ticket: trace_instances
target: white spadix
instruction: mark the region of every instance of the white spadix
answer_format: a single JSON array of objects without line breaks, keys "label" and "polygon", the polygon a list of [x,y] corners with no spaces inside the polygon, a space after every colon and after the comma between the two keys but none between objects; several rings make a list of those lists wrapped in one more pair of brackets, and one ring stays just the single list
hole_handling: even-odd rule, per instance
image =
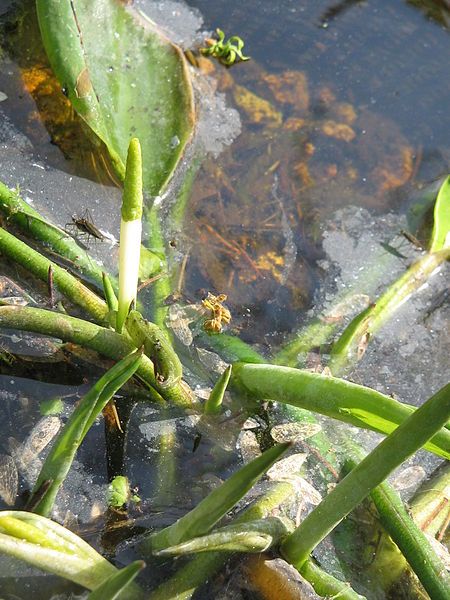
[{"label": "white spadix", "polygon": [[141,235],[142,229],[142,206],[143,202],[142,185],[142,167],[141,148],[138,138],[132,138],[128,150],[126,168],[121,215],[119,259],[119,284],[118,307],[116,325],[116,331],[120,334],[132,303],[136,299],[140,258]]}]

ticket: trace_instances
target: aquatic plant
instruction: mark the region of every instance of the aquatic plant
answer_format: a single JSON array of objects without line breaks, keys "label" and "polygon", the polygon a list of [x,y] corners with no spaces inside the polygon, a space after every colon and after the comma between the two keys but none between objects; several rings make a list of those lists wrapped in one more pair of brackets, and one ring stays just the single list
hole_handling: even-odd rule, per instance
[{"label": "aquatic plant", "polygon": [[[272,516],[295,495],[295,478],[283,476],[253,503],[224,526],[219,523],[290,446],[286,444],[274,445],[240,469],[172,525],[145,535],[139,549],[145,556],[193,553],[197,555],[151,592],[151,598],[188,598],[223,564],[231,552],[278,551],[322,594],[350,598],[363,598],[356,591],[320,568],[311,555],[316,545],[371,493],[384,525],[433,599],[449,597],[450,584],[442,563],[385,481],[395,468],[421,447],[447,459],[450,455],[450,389],[448,384],[417,410],[375,390],[340,379],[266,362],[257,352],[238,339],[220,332],[224,314],[215,315],[216,304],[212,303],[215,334],[201,334],[220,355],[233,363],[222,373],[203,407],[196,400],[183,379],[182,362],[165,332],[163,298],[173,292],[169,276],[161,279],[155,295],[159,301],[149,308],[139,305],[137,294],[141,224],[143,212],[161,256],[156,260],[167,266],[162,231],[159,222],[161,197],[193,131],[193,102],[189,79],[181,52],[164,38],[153,23],[143,33],[136,24],[136,15],[112,0],[101,0],[99,9],[105,31],[105,56],[113,62],[111,72],[93,50],[98,23],[90,23],[89,2],[36,1],[44,42],[54,69],[93,136],[105,143],[118,178],[124,180],[118,298],[114,279],[96,266],[84,252],[80,269],[93,278],[100,293],[95,293],[75,276],[5,230],[0,228],[0,251],[46,283],[50,279],[63,295],[83,310],[95,323],[53,310],[13,306],[0,307],[0,327],[42,333],[86,347],[118,361],[91,389],[70,417],[52,447],[36,483],[29,505],[38,513],[49,515],[54,499],[90,426],[121,385],[135,374],[147,385],[146,401],[163,404],[168,402],[195,410],[201,421],[220,417],[225,393],[229,386],[244,413],[250,414],[270,399],[296,408],[296,419],[316,425],[316,413],[388,436],[367,456],[347,440],[352,468],[296,529],[292,521]],[[52,521],[29,513],[6,511],[0,512],[0,550],[94,590],[90,598],[114,598],[125,589],[128,598],[143,596],[132,582],[144,565],[140,560],[119,571],[81,540]],[[354,321],[335,344],[331,364],[335,376],[355,357],[354,347],[367,340],[434,271],[448,256],[450,177],[442,185],[435,206],[434,225],[429,252],[416,263],[373,305]],[[76,260],[77,244],[33,210],[26,207],[17,194],[0,185],[1,209],[27,234],[70,260]],[[139,112],[139,102],[150,84],[158,83],[151,92],[151,105],[167,112],[162,132],[147,136],[148,121]],[[243,41],[235,35],[226,42],[220,29],[218,42],[207,51],[229,65],[242,56]],[[310,440],[316,457],[338,476],[342,457],[331,456],[332,443],[322,431]],[[124,45],[137,47],[138,70],[122,69],[120,46],[112,32],[120,31]],[[327,339],[333,330],[314,326],[303,337],[304,346]],[[118,509],[128,502],[129,490],[124,479],[117,479],[113,505]],[[174,76],[173,89],[161,81],[162,65],[148,73],[156,55]],[[160,468],[170,470],[170,443],[161,449]],[[182,222],[186,199],[181,196],[171,214]],[[160,198],[143,211],[142,188]],[[111,104],[125,87],[124,104],[112,117]],[[132,91],[135,77],[144,79],[138,92]],[[143,164],[134,131],[143,144]],[[283,362],[281,352],[273,362]],[[109,74],[120,77],[120,86]]]},{"label": "aquatic plant", "polygon": [[227,40],[225,42],[225,34],[221,29],[216,28],[217,39],[208,38],[206,41],[207,46],[205,48],[201,48],[201,53],[206,56],[211,56],[218,59],[223,64],[229,67],[236,63],[236,61],[246,61],[250,59],[242,54],[242,50],[244,46],[243,40],[237,36],[232,36]]}]

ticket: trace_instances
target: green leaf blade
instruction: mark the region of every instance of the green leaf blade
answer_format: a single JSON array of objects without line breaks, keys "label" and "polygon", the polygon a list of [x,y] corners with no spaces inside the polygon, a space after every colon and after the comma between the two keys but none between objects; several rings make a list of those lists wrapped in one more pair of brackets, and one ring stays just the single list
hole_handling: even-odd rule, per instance
[{"label": "green leaf blade", "polygon": [[129,586],[139,573],[145,566],[145,562],[137,560],[126,567],[115,573],[89,594],[88,600],[116,600],[122,592],[127,591],[129,594]]},{"label": "green leaf blade", "polygon": [[436,201],[434,211],[434,223],[430,246],[430,252],[435,252],[450,247],[450,176],[448,176],[440,187]]},{"label": "green leaf blade", "polygon": [[51,482],[43,496],[38,501],[34,509],[36,513],[46,516],[50,513],[58,491],[69,471],[78,448],[98,415],[117,390],[135,373],[139,366],[142,354],[140,350],[127,356],[111,368],[91,389],[76,408],[55,441],[49,454],[44,463],[33,490],[33,494],[37,496],[42,485],[46,482]]},{"label": "green leaf blade", "polygon": [[220,486],[214,490],[192,510],[170,526],[152,535],[143,545],[144,550],[155,552],[169,546],[173,546],[192,538],[205,534],[240,500],[271,465],[275,463],[290,446],[290,443],[284,443],[271,448],[236,472]]},{"label": "green leaf blade", "polygon": [[[415,409],[375,390],[339,378],[326,376],[295,368],[258,364],[241,364],[232,365],[236,383],[243,385],[247,390],[261,398],[274,400],[334,418],[351,424],[355,426],[373,430],[388,435],[409,416]],[[428,450],[446,459],[450,459],[450,431],[443,427],[423,446]]]},{"label": "green leaf blade", "polygon": [[116,568],[83,540],[72,532],[51,520],[35,514],[23,511],[0,511],[0,552],[24,561],[38,568],[70,580],[89,589],[97,587],[106,579],[117,572]]},{"label": "green leaf blade", "polygon": [[[283,543],[281,548],[284,556],[300,570],[316,545],[330,533],[370,492],[387,478],[389,474],[415,452],[442,427],[444,426],[450,417],[450,383],[440,390],[411,415],[390,435],[386,438],[342,480],[337,485],[307,517],[295,531]],[[450,585],[446,584],[449,592]]]},{"label": "green leaf blade", "polygon": [[94,11],[90,0],[37,0],[38,17],[45,48],[53,69],[61,84],[65,88],[74,107],[94,133],[107,147],[112,163],[120,179],[124,178],[126,154],[130,138],[140,137],[143,153],[144,189],[152,195],[158,195],[170,179],[192,135],[194,126],[194,104],[192,88],[187,65],[181,50],[164,37],[153,22],[131,8],[116,0],[96,0]]}]

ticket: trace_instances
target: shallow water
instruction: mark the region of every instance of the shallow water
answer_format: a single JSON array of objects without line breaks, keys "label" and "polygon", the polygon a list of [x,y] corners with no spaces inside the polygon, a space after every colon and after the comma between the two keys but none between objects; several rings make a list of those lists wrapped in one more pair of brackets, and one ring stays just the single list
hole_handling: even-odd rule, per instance
[{"label": "shallow water", "polygon": [[[206,156],[194,184],[184,230],[175,234],[177,261],[188,255],[182,291],[191,304],[198,304],[206,290],[226,294],[233,319],[229,329],[269,356],[305,324],[350,293],[367,296],[354,302],[369,302],[419,254],[399,233],[402,228],[426,237],[423,222],[414,221],[413,205],[419,205],[450,165],[449,13],[442,3],[389,1],[298,2],[293,0],[214,3],[201,0],[189,2],[195,13],[176,2],[139,2],[185,48],[197,43],[216,26],[243,37],[252,60],[227,70],[216,63],[202,65],[220,95],[205,94],[199,128],[199,145]],[[0,146],[1,180],[11,186],[20,185],[24,197],[62,228],[88,206],[94,222],[117,237],[120,191],[93,181],[93,173],[74,156],[68,161],[46,132],[33,99],[22,87],[18,66],[5,55],[0,74]],[[175,410],[164,412],[139,404],[130,421],[125,469],[145,500],[134,533],[171,522],[186,511],[235,468],[240,456],[234,447],[241,423],[238,418],[220,438],[215,428],[205,431],[199,449],[193,454],[196,424]],[[351,376],[356,381],[392,394],[416,406],[448,381],[449,324],[448,313],[448,270],[446,266],[385,326]],[[101,365],[93,365],[89,357],[39,345],[39,367],[30,362],[26,341],[20,343],[9,334],[0,338],[1,345],[22,357],[12,366],[0,364],[3,420],[2,439],[13,436],[20,447],[43,417],[38,404],[57,395],[65,400],[63,415],[101,371]],[[91,430],[57,506],[61,520],[71,511],[91,542],[114,554],[117,537],[104,514],[108,466],[91,451],[105,444],[102,425]],[[201,395],[215,379],[219,359],[202,348],[195,355],[189,338],[184,351],[202,362],[202,368],[189,374],[189,381]],[[20,594],[26,586],[46,597],[40,577],[16,564],[20,585],[13,577],[4,583],[5,594]],[[41,303],[47,292],[6,263],[3,270]],[[115,246],[87,241],[92,253],[110,269],[115,270]],[[162,433],[176,440],[164,466],[157,462]],[[430,471],[438,461],[421,452],[408,465]],[[134,551],[133,545],[122,544],[118,556],[125,561]],[[29,473],[21,472],[19,463],[19,493],[26,491]],[[361,442],[369,449],[379,438],[360,433]],[[1,441],[0,454],[13,454],[11,446]],[[405,258],[390,253],[385,244],[395,247]],[[75,501],[72,490],[82,493]],[[167,477],[157,479],[162,468]]]}]

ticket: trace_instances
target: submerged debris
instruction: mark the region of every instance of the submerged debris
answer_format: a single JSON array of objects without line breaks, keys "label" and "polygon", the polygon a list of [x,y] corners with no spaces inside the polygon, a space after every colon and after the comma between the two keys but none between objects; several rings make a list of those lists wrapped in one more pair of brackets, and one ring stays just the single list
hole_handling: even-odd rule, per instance
[{"label": "submerged debris", "polygon": [[227,295],[223,294],[216,296],[209,292],[206,298],[202,300],[202,306],[211,312],[211,318],[206,320],[204,323],[204,330],[219,333],[222,331],[222,323],[228,324],[231,320],[231,313],[222,303],[227,300]]},{"label": "submerged debris", "polygon": [[16,465],[13,458],[11,456],[2,454],[0,457],[0,498],[9,506],[14,505],[18,492],[18,473]]},{"label": "submerged debris", "polygon": [[40,419],[24,442],[20,444],[15,438],[9,437],[8,442],[9,448],[18,470],[29,484],[34,484],[34,481],[42,465],[42,461],[39,455],[44,450],[57,434],[61,427],[62,423],[59,417],[55,416],[51,416]]}]

